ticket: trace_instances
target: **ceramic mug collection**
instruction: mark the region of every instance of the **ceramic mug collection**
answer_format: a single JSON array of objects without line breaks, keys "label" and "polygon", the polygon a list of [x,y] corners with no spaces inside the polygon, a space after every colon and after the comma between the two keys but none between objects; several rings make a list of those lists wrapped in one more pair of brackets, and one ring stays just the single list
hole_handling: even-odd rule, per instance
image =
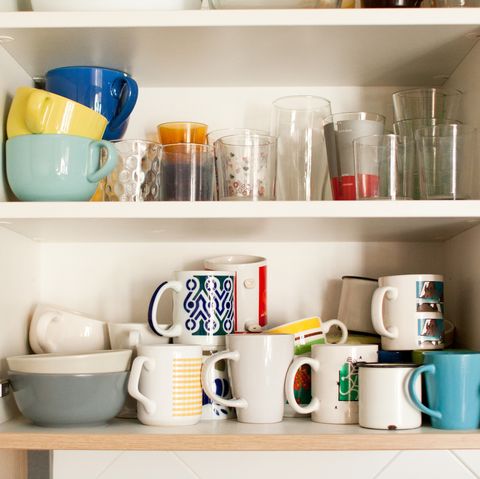
[{"label": "ceramic mug collection", "polygon": [[125,133],[130,115],[137,101],[138,85],[127,73],[102,67],[70,66],[49,70],[45,76],[45,89],[22,87],[18,88],[12,102],[7,119],[7,176],[10,187],[18,199],[24,201],[88,201],[94,196],[100,183],[116,168],[119,155],[116,148],[109,140],[119,140]]},{"label": "ceramic mug collection", "polygon": [[[266,291],[267,259],[258,256],[233,255],[205,259],[205,270],[177,271],[171,280],[162,282],[153,293],[148,310],[148,323],[106,323],[83,313],[50,304],[39,304],[33,311],[28,340],[34,353],[29,359],[39,358],[44,373],[46,360],[65,358],[65,364],[89,351],[92,355],[110,350],[131,352],[132,368],[124,383],[129,395],[117,417],[136,418],[144,424],[153,426],[190,425],[202,420],[222,420],[234,418],[243,423],[277,423],[292,413],[311,416],[313,422],[332,424],[357,424],[366,428],[392,430],[421,427],[423,413],[431,417],[432,426],[441,429],[471,429],[480,427],[480,352],[445,349],[445,317],[444,281],[442,275],[426,274],[387,276],[376,279],[347,276],[342,278],[338,318],[325,321],[315,316],[267,328]],[[166,293],[173,297],[172,322],[157,319]],[[11,374],[17,388],[26,370],[13,370]],[[9,365],[22,364],[23,359],[9,358]],[[372,337],[372,329],[379,334]],[[332,334],[336,328],[341,334]]]}]

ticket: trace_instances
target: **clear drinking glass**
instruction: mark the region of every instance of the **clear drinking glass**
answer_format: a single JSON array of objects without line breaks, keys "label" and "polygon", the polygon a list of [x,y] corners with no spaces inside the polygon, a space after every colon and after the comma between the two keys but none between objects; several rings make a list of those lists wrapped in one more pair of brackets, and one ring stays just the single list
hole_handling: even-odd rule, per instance
[{"label": "clear drinking glass", "polygon": [[154,201],[159,199],[160,179],[160,167],[162,146],[155,142],[139,140],[117,140],[112,142],[118,153],[118,160],[116,168],[108,175],[103,186],[104,192],[104,201]]},{"label": "clear drinking glass", "polygon": [[[394,134],[410,138],[414,141],[415,139],[415,131],[419,129],[431,126],[446,124],[460,124],[460,122],[448,119],[430,118],[424,118],[420,119],[413,119],[394,122],[393,127]],[[420,191],[420,170],[417,155],[415,150],[412,159],[413,181],[413,194],[412,192],[413,199],[422,199]]]},{"label": "clear drinking glass", "polygon": [[395,121],[430,118],[444,119],[449,118],[456,119],[460,107],[462,92],[453,89],[435,88],[419,88],[399,91],[393,94],[394,116]]},{"label": "clear drinking glass", "polygon": [[275,200],[275,185],[277,150],[277,138],[269,135],[255,135],[247,134],[222,137],[216,143],[217,149],[218,187],[220,200]]},{"label": "clear drinking glass", "polygon": [[374,135],[356,139],[353,143],[355,163],[356,194],[358,200],[368,199],[391,200],[412,199],[412,182],[413,178],[412,163],[415,147],[414,139],[388,134],[386,135]]},{"label": "clear drinking glass", "polygon": [[324,128],[329,170],[333,199],[336,200],[356,200],[354,165],[353,142],[356,138],[373,135],[383,135],[384,129],[385,117],[377,113],[357,112],[341,113],[329,116],[325,121]]},{"label": "clear drinking glass", "polygon": [[277,180],[276,189],[276,200],[321,200],[329,197],[328,173],[323,126],[323,120],[331,113],[330,102],[324,98],[312,96],[291,96],[277,99],[273,104],[272,134],[278,138]]},{"label": "clear drinking glass", "polygon": [[478,183],[479,175],[478,169],[477,130],[471,127],[463,125],[438,125],[416,130],[415,137],[417,151],[420,167],[420,185],[423,196],[427,199],[451,199],[455,200],[464,199],[479,199]]},{"label": "clear drinking glass", "polygon": [[160,175],[160,199],[164,201],[212,201],[214,198],[215,182],[214,171],[214,160],[213,147],[201,144],[181,143],[182,144],[163,145]]}]

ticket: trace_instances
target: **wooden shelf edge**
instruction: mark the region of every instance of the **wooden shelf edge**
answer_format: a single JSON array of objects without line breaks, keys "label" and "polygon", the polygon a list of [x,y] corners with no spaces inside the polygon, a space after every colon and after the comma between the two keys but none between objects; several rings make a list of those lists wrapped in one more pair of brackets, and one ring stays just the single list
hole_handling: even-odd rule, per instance
[{"label": "wooden shelf edge", "polygon": [[480,432],[457,432],[410,434],[403,431],[375,434],[363,433],[355,434],[284,435],[194,435],[164,434],[160,435],[144,434],[95,434],[47,433],[0,433],[0,449],[23,450],[94,450],[171,451],[341,451],[370,450],[423,450],[480,449]]}]

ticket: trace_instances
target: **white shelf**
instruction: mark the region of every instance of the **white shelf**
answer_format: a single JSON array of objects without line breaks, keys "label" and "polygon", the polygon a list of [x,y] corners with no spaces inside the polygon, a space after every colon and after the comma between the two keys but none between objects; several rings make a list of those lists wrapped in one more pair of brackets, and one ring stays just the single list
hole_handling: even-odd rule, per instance
[{"label": "white shelf", "polygon": [[144,86],[250,86],[393,85],[397,86],[442,84],[474,45],[479,32],[480,16],[478,9],[317,9],[304,10],[217,11],[149,12],[83,12],[67,13],[21,12],[0,14],[0,36],[14,38],[2,44],[31,77],[41,76],[49,69],[64,65],[93,64],[127,70]]},{"label": "white shelf", "polygon": [[320,202],[214,202],[210,203],[166,202],[122,203],[29,203],[13,202],[0,204],[0,226],[39,242],[190,242],[223,241],[229,242],[256,241],[280,242],[289,241],[444,241],[480,223],[480,201],[332,202]]},{"label": "white shelf", "polygon": [[331,425],[314,423],[307,418],[303,419],[288,419],[276,424],[241,424],[234,420],[201,422],[195,426],[173,427],[154,427],[144,426],[135,420],[115,420],[107,425],[98,427],[66,428],[45,428],[33,426],[24,419],[12,420],[0,426],[0,449],[67,450],[174,450],[260,451],[289,450],[293,451],[332,450],[470,449],[480,448],[480,431],[452,431],[433,429],[429,427],[402,431],[386,431],[365,429],[355,425]]}]

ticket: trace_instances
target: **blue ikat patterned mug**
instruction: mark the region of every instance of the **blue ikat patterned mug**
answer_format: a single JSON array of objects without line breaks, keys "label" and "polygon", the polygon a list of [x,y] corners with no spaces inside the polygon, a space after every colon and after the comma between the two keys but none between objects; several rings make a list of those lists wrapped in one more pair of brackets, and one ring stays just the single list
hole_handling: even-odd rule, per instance
[{"label": "blue ikat patterned mug", "polygon": [[[174,343],[208,346],[219,346],[225,344],[225,336],[233,332],[234,324],[235,299],[234,294],[234,273],[221,271],[180,271],[175,273],[175,280],[164,282],[157,287],[150,301],[148,316],[149,325],[157,335],[174,338]],[[157,320],[157,311],[160,299],[167,290],[172,290],[174,294],[172,327],[166,330],[160,326]],[[165,323],[164,317],[160,323]]]}]

